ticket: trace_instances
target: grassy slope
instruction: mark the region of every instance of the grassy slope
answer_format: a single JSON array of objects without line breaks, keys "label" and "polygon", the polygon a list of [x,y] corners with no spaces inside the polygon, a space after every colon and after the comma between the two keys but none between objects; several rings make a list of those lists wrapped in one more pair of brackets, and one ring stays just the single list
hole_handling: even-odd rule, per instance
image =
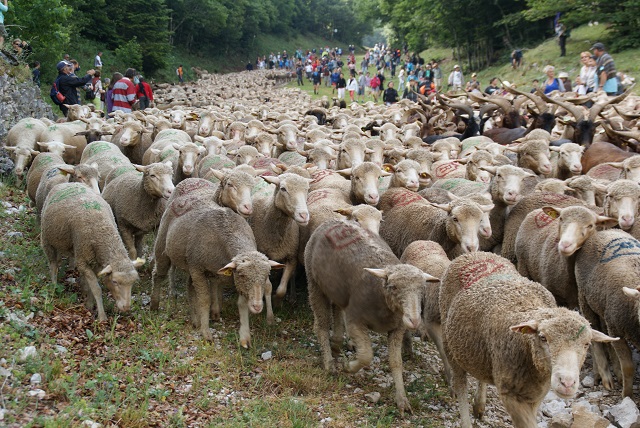
[{"label": "grassy slope", "polygon": [[[524,65],[518,70],[513,70],[507,57],[503,63],[499,63],[482,70],[464,70],[466,79],[469,80],[471,73],[476,71],[483,88],[487,86],[492,77],[497,77],[516,84],[521,88],[530,88],[532,79],[543,79],[544,75],[542,70],[548,63],[556,66],[556,75],[561,71],[568,72],[572,82],[579,73],[581,65],[579,59],[579,53],[587,50],[597,41],[606,41],[610,37],[606,26],[601,24],[597,26],[582,26],[573,30],[566,46],[567,54],[564,58],[559,56],[560,51],[556,39],[550,39],[537,46],[530,49],[524,49]],[[636,60],[640,54],[640,48],[612,53],[618,70],[633,76],[640,76],[640,63]],[[428,49],[421,54],[423,58],[447,58],[442,67],[446,78],[452,69],[453,63],[451,49]]]}]

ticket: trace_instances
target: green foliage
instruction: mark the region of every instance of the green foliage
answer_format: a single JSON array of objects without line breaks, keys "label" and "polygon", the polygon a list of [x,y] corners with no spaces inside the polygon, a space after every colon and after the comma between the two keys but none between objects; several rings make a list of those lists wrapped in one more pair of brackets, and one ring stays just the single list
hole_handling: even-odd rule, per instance
[{"label": "green foliage", "polygon": [[143,57],[142,48],[138,42],[135,36],[129,41],[128,41],[119,47],[115,49],[116,59],[121,63],[126,64],[130,67],[134,68],[138,70],[143,70]]}]

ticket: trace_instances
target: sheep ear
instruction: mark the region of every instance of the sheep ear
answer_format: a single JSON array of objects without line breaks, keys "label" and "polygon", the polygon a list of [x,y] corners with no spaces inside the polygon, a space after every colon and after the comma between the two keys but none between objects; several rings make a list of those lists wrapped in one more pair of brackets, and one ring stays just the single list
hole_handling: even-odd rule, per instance
[{"label": "sheep ear", "polygon": [[132,260],[132,263],[135,269],[139,269],[141,267],[145,264],[146,260],[143,258],[142,258],[139,257],[134,260]]},{"label": "sheep ear", "polygon": [[562,210],[562,208],[553,207],[549,206],[546,206],[542,208],[542,210],[545,214],[554,219],[558,218],[561,214]]},{"label": "sheep ear", "polygon": [[420,178],[424,178],[424,179],[428,178],[432,178],[430,173],[426,171],[424,171],[419,173]]},{"label": "sheep ear", "polygon": [[203,146],[199,146],[198,149],[198,153],[201,154],[205,153],[206,152],[206,148]]},{"label": "sheep ear", "polygon": [[431,152],[432,156],[434,160],[439,160],[443,155],[443,153],[441,152]]},{"label": "sheep ear", "polygon": [[173,165],[172,166],[172,161],[168,160],[170,161],[166,161],[165,164],[166,165],[171,168]]},{"label": "sheep ear", "polygon": [[[6,146],[5,149],[6,150],[11,152],[16,150],[16,147],[12,146]],[[40,144],[39,142],[38,144]]]},{"label": "sheep ear", "polygon": [[496,206],[492,204],[490,205],[481,205],[479,206],[481,210],[485,213],[488,213]]},{"label": "sheep ear", "polygon": [[631,298],[638,300],[640,300],[640,291],[636,288],[623,287],[622,290],[625,295]]},{"label": "sheep ear", "polygon": [[511,151],[517,153],[519,152],[519,147],[513,147],[505,146],[505,150]]},{"label": "sheep ear", "polygon": [[620,339],[616,337],[611,337],[597,330],[591,329],[592,335],[592,342],[610,342],[617,341]]},{"label": "sheep ear", "polygon": [[65,165],[63,166],[59,166],[58,169],[62,174],[63,175],[65,176],[69,174],[73,174],[75,170],[74,171],[74,167]]},{"label": "sheep ear", "polygon": [[34,156],[38,156],[36,155],[40,154],[40,151],[34,150],[30,150],[31,155]]},{"label": "sheep ear", "polygon": [[47,142],[37,142],[38,146],[39,146],[44,149],[48,149],[48,147],[49,143]]},{"label": "sheep ear", "polygon": [[217,170],[213,168],[210,168],[210,170],[213,176],[220,181],[223,181],[225,174],[221,171]]},{"label": "sheep ear", "polygon": [[498,167],[494,166],[481,166],[480,169],[493,175],[496,175]]},{"label": "sheep ear", "polygon": [[144,173],[146,169],[146,167],[141,165],[133,164],[135,165],[133,165],[135,169],[139,172],[143,172]]},{"label": "sheep ear", "polygon": [[438,204],[430,202],[429,202],[431,206],[441,209],[447,212],[450,212],[452,208],[450,204]]},{"label": "sheep ear", "polygon": [[97,162],[93,162],[88,166],[91,166],[93,168],[98,169],[98,164]]},{"label": "sheep ear", "polygon": [[530,320],[530,321],[516,325],[510,327],[510,330],[514,332],[518,332],[524,334],[534,334],[537,332],[538,326],[538,322],[534,320]]},{"label": "sheep ear", "polygon": [[596,224],[605,228],[609,228],[614,227],[618,224],[618,219],[604,216],[597,216],[596,220]]},{"label": "sheep ear", "polygon": [[269,260],[269,264],[272,270],[273,269],[281,269],[285,268],[285,265],[272,260]]},{"label": "sheep ear", "polygon": [[278,185],[280,184],[280,179],[279,177],[267,176],[262,176],[262,179],[271,184]]},{"label": "sheep ear", "polygon": [[549,149],[550,151],[559,152],[560,152],[561,148],[559,147],[554,146],[550,146]]},{"label": "sheep ear", "polygon": [[203,142],[205,139],[206,138],[198,135],[195,135],[194,138],[195,141],[199,142]]},{"label": "sheep ear", "polygon": [[351,177],[352,173],[352,168],[346,168],[348,169],[337,170],[336,172],[343,176],[347,177]]},{"label": "sheep ear", "polygon": [[623,167],[623,162],[612,162],[607,164],[613,167],[618,169],[622,169]]},{"label": "sheep ear", "polygon": [[234,270],[236,269],[237,265],[236,263],[232,261],[222,268],[217,271],[218,275],[232,276]]},{"label": "sheep ear", "polygon": [[112,266],[109,264],[98,273],[97,276],[100,277],[107,275],[112,273]]},{"label": "sheep ear", "polygon": [[386,280],[388,277],[387,271],[385,269],[365,268],[364,269],[364,270],[375,276]]},{"label": "sheep ear", "polygon": [[346,208],[342,209],[338,209],[333,211],[347,217],[349,217],[351,214],[352,216],[353,208]]},{"label": "sheep ear", "polygon": [[455,160],[457,162],[463,164],[465,164],[469,162],[469,157],[465,157],[463,158],[459,158]]},{"label": "sheep ear", "polygon": [[386,163],[382,165],[383,172],[384,171],[389,173],[391,172],[395,172],[395,166],[389,163]]},{"label": "sheep ear", "polygon": [[180,144],[174,143],[171,146],[176,150],[180,150],[181,146]]},{"label": "sheep ear", "polygon": [[440,278],[435,277],[427,273],[423,273],[423,278],[424,276],[425,281],[430,282],[440,282]]}]

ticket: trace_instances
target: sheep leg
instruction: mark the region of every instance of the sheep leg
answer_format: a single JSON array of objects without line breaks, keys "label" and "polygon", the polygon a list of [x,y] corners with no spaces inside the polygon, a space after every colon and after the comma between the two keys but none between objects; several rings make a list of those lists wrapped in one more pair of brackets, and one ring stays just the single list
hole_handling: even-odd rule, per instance
[{"label": "sheep leg", "polygon": [[297,264],[297,260],[293,259],[293,260],[286,261],[285,266],[280,282],[276,291],[276,297],[281,299],[285,296],[287,289],[288,282],[292,276],[295,272],[295,269]]},{"label": "sheep leg", "polygon": [[264,288],[264,295],[266,303],[266,321],[268,325],[275,325],[275,320],[272,307],[272,289],[273,287],[271,281],[267,278]]},{"label": "sheep leg", "polygon": [[195,329],[199,329],[200,327],[199,319],[196,315],[196,308],[195,304],[196,300],[195,289],[194,289],[192,280],[190,275],[188,275],[186,286],[187,296],[189,308],[189,312],[192,325]]},{"label": "sheep leg", "polygon": [[345,330],[345,326],[344,311],[336,305],[332,305],[333,319],[333,333],[331,337],[331,346],[332,354],[336,356],[340,355],[341,350],[344,339]]},{"label": "sheep leg", "polygon": [[[356,360],[348,361],[345,365],[345,370],[350,373],[357,373],[361,368],[369,365],[373,358],[373,352],[369,335],[366,327],[347,321],[346,322],[347,332],[348,336],[352,339],[356,347]],[[401,352],[402,334],[399,338],[400,342],[398,346]],[[391,346],[389,346],[389,352],[391,352]]]},{"label": "sheep leg", "polygon": [[91,294],[95,300],[98,312],[98,320],[102,322],[107,320],[106,314],[104,310],[103,302],[102,297],[102,290],[98,283],[97,277],[90,267],[83,263],[78,265],[78,269],[80,273],[81,279],[82,277],[86,285],[90,288]]},{"label": "sheep leg", "polygon": [[461,428],[472,428],[471,422],[469,406],[467,395],[468,388],[467,381],[467,375],[465,371],[454,362],[451,362],[453,391],[458,403],[461,422]]},{"label": "sheep leg", "polygon": [[216,281],[212,282],[210,290],[211,290],[211,294],[212,300],[210,311],[211,311],[211,320],[215,321],[219,321],[221,319],[222,301],[223,296],[222,295],[222,285]]},{"label": "sheep leg", "polygon": [[[136,257],[142,256],[143,252],[143,245],[145,234],[143,233],[139,233],[134,236],[135,244]],[[134,257],[130,259],[134,260]]]},{"label": "sheep leg", "polygon": [[57,283],[57,279],[59,267],[59,262],[57,253],[54,247],[47,245],[43,245],[43,249],[48,260],[51,280],[52,283],[55,284]]},{"label": "sheep leg", "polygon": [[447,383],[451,388],[452,380],[451,367],[445,353],[444,348],[442,337],[442,325],[438,323],[432,322],[425,322],[425,328],[429,337],[434,343],[436,346],[444,367],[444,372]]},{"label": "sheep leg", "polygon": [[539,403],[531,403],[518,401],[517,397],[512,397],[514,396],[500,394],[506,409],[512,419],[514,428],[537,428],[536,413]]},{"label": "sheep leg", "polygon": [[402,344],[402,355],[405,360],[412,360],[414,355],[413,352],[413,333],[407,330],[404,334]]},{"label": "sheep leg", "polygon": [[633,380],[635,372],[635,366],[632,359],[631,351],[625,340],[619,340],[611,343],[617,355],[621,368],[622,376],[620,380],[622,381],[623,387],[622,393],[623,397],[633,397]]},{"label": "sheep leg", "polygon": [[331,351],[329,331],[331,326],[331,304],[327,297],[320,291],[314,283],[311,278],[308,278],[309,301],[314,317],[314,331],[318,339],[322,355],[324,369],[330,372],[335,372],[334,362]]},{"label": "sheep leg", "polygon": [[487,383],[478,381],[478,385],[474,399],[473,406],[472,408],[474,417],[479,420],[482,420],[485,412],[486,407],[487,393]]},{"label": "sheep leg", "polygon": [[[388,336],[388,343],[389,363],[391,372],[395,387],[395,400],[401,415],[404,415],[404,411],[406,410],[413,413],[405,391],[402,372],[403,368],[402,359],[402,355],[403,343],[405,335],[405,328],[400,328],[390,332]],[[367,332],[365,332],[367,338],[369,337]]]},{"label": "sheep leg", "polygon": [[251,341],[249,323],[249,311],[247,298],[244,295],[240,294],[237,303],[239,311],[240,319],[240,326],[239,331],[240,345],[245,349],[251,347]]},{"label": "sheep leg", "polygon": [[132,230],[122,225],[119,225],[120,234],[122,238],[123,243],[127,251],[130,260],[135,260],[137,257],[135,242],[134,234],[133,234]]},{"label": "sheep leg", "polygon": [[95,307],[95,300],[87,283],[82,276],[79,279],[79,285],[81,289],[82,296],[85,302],[85,308],[92,312],[94,311]]},{"label": "sheep leg", "polygon": [[209,290],[209,285],[206,276],[202,271],[190,270],[194,291],[194,297],[195,299],[194,304],[196,311],[196,317],[199,319],[200,329],[204,340],[210,341],[214,340],[209,329],[209,312],[211,304],[211,298]]},{"label": "sheep leg", "polygon": [[[612,390],[614,386],[613,378],[611,374],[605,349],[606,344],[599,342],[591,342],[591,351],[593,364],[594,380],[600,379],[604,388],[608,390]],[[607,331],[601,323],[600,318],[590,307],[583,295],[579,295],[579,306],[583,315],[590,323],[593,328],[600,331]]]},{"label": "sheep leg", "polygon": [[[160,301],[161,287],[167,279],[167,274],[171,267],[171,260],[164,253],[164,251],[159,251],[156,246],[155,252],[155,259],[154,268],[152,274],[152,289],[150,307],[153,310],[158,310]],[[171,288],[174,285],[170,282]]]}]

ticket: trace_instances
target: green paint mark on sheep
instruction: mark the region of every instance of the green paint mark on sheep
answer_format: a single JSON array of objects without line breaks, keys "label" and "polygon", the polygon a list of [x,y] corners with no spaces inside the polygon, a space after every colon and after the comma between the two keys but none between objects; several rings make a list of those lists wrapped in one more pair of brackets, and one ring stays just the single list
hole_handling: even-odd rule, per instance
[{"label": "green paint mark on sheep", "polygon": [[96,210],[101,211],[102,208],[99,202],[97,201],[88,201],[84,203],[83,202],[82,206],[84,209],[89,210]]},{"label": "green paint mark on sheep", "polygon": [[129,172],[136,171],[135,167],[133,167],[129,165],[125,166],[121,166],[113,170],[111,174],[114,176],[112,177],[118,177],[123,174]]},{"label": "green paint mark on sheep", "polygon": [[46,178],[49,179],[50,179],[58,175],[62,175],[62,172],[56,167],[51,169],[46,173]]},{"label": "green paint mark on sheep", "polygon": [[29,122],[25,124],[25,128],[28,129],[33,129],[34,125],[33,123]]},{"label": "green paint mark on sheep", "polygon": [[177,157],[177,153],[174,148],[170,148],[168,149],[167,149],[160,154],[160,160],[163,161],[167,160],[168,159],[172,160]]},{"label": "green paint mark on sheep", "polygon": [[578,339],[582,333],[586,328],[586,325],[582,325],[575,336],[574,335],[573,340],[578,340]]},{"label": "green paint mark on sheep", "polygon": [[51,125],[53,126],[49,126],[48,130],[51,131],[55,131],[59,128],[55,125]]},{"label": "green paint mark on sheep", "polygon": [[46,156],[43,156],[38,159],[40,163],[41,166],[45,166],[50,164],[56,160],[51,156],[49,155],[44,155]]},{"label": "green paint mark on sheep", "polygon": [[88,148],[89,156],[94,156],[98,153],[99,153],[110,150],[111,148],[110,144],[109,143],[101,142],[101,143],[94,144],[96,143],[91,144]]},{"label": "green paint mark on sheep", "polygon": [[84,186],[73,186],[57,192],[51,199],[49,203],[51,204],[59,202],[65,200],[69,198],[76,197],[87,193],[88,188]]},{"label": "green paint mark on sheep", "polygon": [[462,142],[462,151],[464,151],[472,147],[474,147],[480,144],[481,142],[481,140],[474,140],[469,138]]},{"label": "green paint mark on sheep", "polygon": [[[117,156],[113,156],[108,159],[115,164],[120,164],[125,163],[125,160]],[[127,161],[128,163],[128,160]]]},{"label": "green paint mark on sheep", "polygon": [[467,180],[459,178],[455,179],[450,179],[443,182],[440,186],[442,189],[450,191],[451,190],[461,185],[468,183],[468,180]]}]

